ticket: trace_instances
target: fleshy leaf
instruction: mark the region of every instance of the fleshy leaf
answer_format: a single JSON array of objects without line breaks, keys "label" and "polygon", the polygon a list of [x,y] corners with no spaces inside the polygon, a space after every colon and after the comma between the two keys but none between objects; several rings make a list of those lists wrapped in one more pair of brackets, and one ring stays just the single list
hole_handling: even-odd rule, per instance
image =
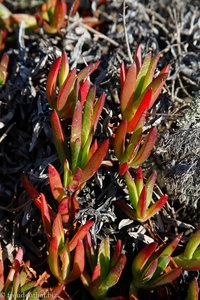
[{"label": "fleshy leaf", "polygon": [[69,276],[66,280],[67,284],[68,283],[75,280],[79,278],[82,273],[83,273],[85,264],[85,255],[84,248],[82,240],[78,240],[75,250],[73,266],[73,268]]},{"label": "fleshy leaf", "polygon": [[108,146],[109,142],[108,140],[105,140],[98,148],[94,154],[90,159],[82,171],[83,172],[82,175],[80,182],[80,186],[86,182],[87,182],[88,178],[89,180],[99,168],[108,150]]},{"label": "fleshy leaf", "polygon": [[59,112],[65,109],[66,109],[69,95],[74,85],[76,77],[76,69],[73,69],[69,74],[62,87],[60,91],[59,92],[57,103],[57,109]]},{"label": "fleshy leaf", "polygon": [[49,248],[48,263],[51,271],[54,276],[60,281],[62,280],[62,275],[61,270],[59,264],[58,250],[59,246],[58,239],[56,236],[52,238],[50,242]]},{"label": "fleshy leaf", "polygon": [[196,231],[190,238],[187,244],[184,252],[184,256],[188,259],[192,259],[194,253],[197,248],[200,244],[200,229]]},{"label": "fleshy leaf", "polygon": [[100,266],[101,270],[101,280],[104,280],[108,274],[110,266],[110,245],[109,236],[105,236],[107,237],[103,239],[100,244],[98,253],[97,262]]},{"label": "fleshy leaf", "polygon": [[123,155],[125,148],[124,150],[125,144],[124,146],[125,140],[125,139],[127,131],[127,120],[122,120],[116,131],[116,134],[114,142],[114,148],[115,154],[120,161],[123,162],[122,159],[123,159]]},{"label": "fleshy leaf", "polygon": [[134,62],[128,69],[128,70],[126,74],[125,80],[123,84],[123,87],[121,93],[120,101],[121,111],[123,115],[129,102],[134,95],[134,91],[136,80],[136,66]]},{"label": "fleshy leaf", "polygon": [[59,87],[61,88],[63,85],[65,81],[66,80],[69,73],[69,63],[67,54],[64,50],[62,53],[62,57],[61,66],[58,79],[59,81]]},{"label": "fleshy leaf", "polygon": [[187,294],[186,300],[198,300],[199,298],[199,290],[197,278],[194,277],[191,282],[188,289]]},{"label": "fleshy leaf", "polygon": [[125,201],[121,200],[117,200],[116,203],[120,208],[129,218],[134,220],[138,218],[137,217],[135,212],[131,207],[127,205]]},{"label": "fleshy leaf", "polygon": [[59,247],[59,249],[62,249],[64,246],[64,231],[62,221],[61,214],[59,213],[58,212],[52,226],[52,237],[55,237],[56,236],[58,241]]},{"label": "fleshy leaf", "polygon": [[59,202],[63,199],[66,195],[64,188],[62,184],[61,179],[59,174],[53,165],[49,164],[48,166],[48,170],[49,180],[51,191],[54,198]]},{"label": "fleshy leaf", "polygon": [[46,88],[47,98],[50,106],[53,108],[56,106],[56,90],[57,80],[61,63],[61,57],[58,57],[53,64],[49,72],[47,79]]},{"label": "fleshy leaf", "polygon": [[165,204],[168,199],[168,196],[166,195],[164,195],[158,200],[148,209],[146,214],[145,217],[146,220],[150,218],[156,214]]},{"label": "fleshy leaf", "polygon": [[139,198],[135,182],[129,172],[128,170],[125,175],[125,180],[128,188],[129,194],[129,196],[131,203],[135,210],[137,209],[138,202]]},{"label": "fleshy leaf", "polygon": [[61,124],[58,116],[57,112],[54,110],[51,116],[51,120],[50,118],[53,133],[55,148],[56,146],[57,153],[60,160],[62,166],[63,166],[66,159],[66,150],[65,139]]},{"label": "fleshy leaf", "polygon": [[132,266],[132,270],[134,278],[138,278],[137,277],[142,271],[145,265],[150,258],[152,254],[153,254],[156,249],[158,244],[154,242],[153,242],[143,248],[136,256],[133,261]]},{"label": "fleshy leaf", "polygon": [[153,128],[151,128],[147,137],[146,138],[144,143],[136,156],[131,164],[131,166],[136,166],[141,164],[145,161],[147,160],[151,153],[152,148],[153,149],[157,136],[157,130],[154,126]]},{"label": "fleshy leaf", "polygon": [[148,288],[154,288],[164,285],[172,283],[176,278],[180,276],[182,272],[182,268],[181,267],[179,268],[174,269],[169,272],[168,272],[165,274],[154,280],[150,283],[148,284]]},{"label": "fleshy leaf", "polygon": [[96,62],[91,64],[87,66],[82,70],[78,73],[77,78],[78,76],[78,81],[80,82],[90,75],[92,73],[97,69],[100,63],[100,61],[98,61]]},{"label": "fleshy leaf", "polygon": [[75,249],[76,246],[78,242],[78,240],[82,240],[85,237],[87,233],[90,229],[94,223],[93,221],[88,221],[86,224],[82,225],[74,235],[72,239],[70,240],[69,245],[70,252]]},{"label": "fleshy leaf", "polygon": [[101,114],[105,101],[105,96],[106,96],[104,92],[99,98],[95,104],[94,106],[93,117],[93,131],[95,132],[99,118]]},{"label": "fleshy leaf", "polygon": [[146,187],[144,186],[139,198],[137,209],[137,216],[139,220],[140,218],[142,222],[144,218],[146,213]]},{"label": "fleshy leaf", "polygon": [[51,221],[49,212],[48,205],[46,201],[45,197],[41,192],[40,196],[41,202],[41,212],[44,228],[48,238],[52,237],[51,236]]}]

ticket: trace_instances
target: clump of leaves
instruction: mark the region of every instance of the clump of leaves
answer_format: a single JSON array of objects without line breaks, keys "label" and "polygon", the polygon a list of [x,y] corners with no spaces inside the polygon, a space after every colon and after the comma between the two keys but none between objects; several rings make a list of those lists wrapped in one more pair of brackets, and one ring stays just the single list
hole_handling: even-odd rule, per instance
[{"label": "clump of leaves", "polygon": [[141,166],[140,168],[139,166],[134,180],[129,171],[126,172],[124,177],[126,182],[129,194],[129,197],[132,207],[126,204],[125,200],[117,200],[117,204],[124,213],[130,218],[141,222],[145,222],[157,213],[164,205],[168,199],[168,196],[166,195],[161,196],[155,203],[150,206],[153,200],[152,201],[153,190],[156,182],[157,174],[156,172],[152,172],[145,185]]},{"label": "clump of leaves", "polygon": [[13,14],[4,4],[0,3],[0,27],[8,32],[12,32],[16,26],[20,25],[23,21],[23,24],[24,28],[35,28],[37,25],[36,19],[34,16],[27,14],[19,13],[15,13]]},{"label": "clump of leaves", "polygon": [[142,55],[141,44],[137,48],[134,58],[134,62],[127,70],[123,62],[120,67],[120,79],[121,87],[120,104],[122,116],[124,120],[127,120],[127,132],[133,132],[137,125],[137,123],[143,113],[152,107],[160,93],[164,85],[169,72],[169,65],[165,66],[160,72],[159,75],[154,78],[154,74],[161,54],[156,54],[153,58],[151,53],[148,53],[142,62]]},{"label": "clump of leaves", "polygon": [[[83,284],[90,293],[95,299],[111,299],[106,297],[108,290],[117,283],[120,278],[121,274],[126,263],[126,258],[125,254],[122,254],[122,244],[120,240],[116,244],[112,257],[110,253],[110,242],[108,236],[102,240],[100,245],[98,251],[94,248],[91,237],[88,232],[84,240],[85,244],[86,254],[89,270],[85,269],[81,276],[81,280]],[[120,296],[112,299],[120,300],[125,298]]]},{"label": "clump of leaves", "polygon": [[47,33],[54,34],[58,33],[63,26],[64,28],[66,24],[65,19],[67,11],[67,7],[66,2],[65,0],[47,0],[45,4],[43,4],[41,13],[37,15],[38,22],[41,23],[44,29]]},{"label": "clump of leaves", "polygon": [[5,52],[2,56],[0,63],[0,86],[3,86],[5,84],[8,74],[7,70],[9,61],[9,57]]},{"label": "clump of leaves", "polygon": [[[138,122],[136,127],[134,131],[131,135],[127,135],[127,131],[128,121],[126,120],[122,120],[119,126],[116,131],[114,142],[114,148],[115,154],[120,163],[119,172],[121,176],[131,167],[135,167],[140,165],[146,161],[150,155],[155,143],[157,136],[157,130],[155,127],[151,128],[144,141],[142,140],[143,134],[143,128],[145,120],[146,114],[147,113],[143,113],[143,114]],[[152,92],[147,92],[150,93]]]},{"label": "clump of leaves", "polygon": [[93,224],[93,222],[89,221],[84,225],[81,226],[78,230],[73,236],[70,241],[66,231],[66,235],[62,224],[62,219],[60,214],[57,215],[53,223],[52,230],[52,237],[50,240],[48,261],[50,269],[52,273],[57,279],[60,283],[67,284],[79,278],[82,273],[83,273],[85,264],[85,253],[83,243],[82,241],[85,236]]},{"label": "clump of leaves", "polygon": [[[1,299],[11,300],[12,299],[16,299],[14,300],[21,299],[23,300],[28,299],[39,299],[39,296],[43,296],[44,299],[48,299],[45,297],[47,289],[42,288],[44,281],[48,280],[49,274],[45,272],[39,279],[36,279],[36,273],[30,266],[30,261],[24,262],[23,259],[23,250],[19,247],[18,249],[7,276],[5,274],[1,245],[0,248],[0,289]],[[51,289],[52,293],[56,295],[56,290],[58,290],[58,287]],[[53,297],[50,297],[49,300],[53,300]]]},{"label": "clump of leaves", "polygon": [[130,290],[130,299],[138,300],[138,290],[141,289],[149,289],[149,290],[153,289],[172,283],[177,277],[181,275],[182,271],[182,267],[177,267],[171,262],[173,261],[171,256],[173,252],[177,246],[180,240],[182,235],[178,235],[169,245],[166,246],[164,250],[160,252],[158,248],[158,244],[154,242],[148,245],[141,250],[136,256],[133,261],[132,266],[132,280]]}]

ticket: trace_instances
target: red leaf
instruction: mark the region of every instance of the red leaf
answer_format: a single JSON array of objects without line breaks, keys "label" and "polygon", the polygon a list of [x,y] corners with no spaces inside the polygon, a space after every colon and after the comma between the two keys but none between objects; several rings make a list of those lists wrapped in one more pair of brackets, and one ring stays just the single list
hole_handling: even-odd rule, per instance
[{"label": "red leaf", "polygon": [[99,282],[101,275],[101,268],[100,264],[97,264],[94,269],[93,273],[92,274],[92,280],[91,278],[92,283],[93,283],[98,280]]},{"label": "red leaf", "polygon": [[111,259],[110,265],[111,269],[117,262],[120,257],[122,248],[122,241],[120,240],[118,240],[116,245],[114,249],[114,252]]},{"label": "red leaf", "polygon": [[125,80],[126,75],[126,71],[124,62],[123,62],[121,63],[120,64],[120,82],[121,90],[122,90]]},{"label": "red leaf", "polygon": [[153,128],[151,128],[147,137],[146,138],[144,143],[136,156],[132,162],[131,161],[131,166],[136,166],[141,164],[145,161],[147,160],[151,153],[152,148],[153,149],[157,136],[157,130],[154,126]]},{"label": "red leaf", "polygon": [[99,168],[108,150],[109,141],[107,139],[100,145],[94,154],[90,159],[82,171],[82,176],[80,182],[80,186],[85,183],[90,179]]},{"label": "red leaf", "polygon": [[56,111],[54,110],[52,114],[50,119],[53,133],[54,141],[55,146],[62,166],[63,166],[66,158],[66,154],[65,152],[66,150],[65,139],[64,135],[60,121],[60,120]]},{"label": "red leaf", "polygon": [[47,98],[50,106],[53,108],[56,106],[56,88],[58,75],[61,63],[61,57],[58,57],[53,64],[49,72],[47,79],[46,88]]},{"label": "red leaf", "polygon": [[98,148],[98,146],[97,139],[95,139],[89,151],[88,160],[90,160],[90,159],[96,151]]},{"label": "red leaf", "polygon": [[136,278],[137,278],[142,271],[145,266],[145,265],[148,261],[156,249],[158,244],[154,242],[153,242],[143,248],[136,256],[133,261],[132,266],[132,271],[135,279]]},{"label": "red leaf", "polygon": [[127,120],[122,120],[116,131],[116,133],[114,143],[114,148],[115,154],[119,161],[122,162],[123,162],[123,156],[125,149],[125,139],[127,131]]},{"label": "red leaf", "polygon": [[143,220],[144,216],[145,218],[146,210],[146,187],[144,186],[139,198],[137,209],[137,215],[138,219],[142,220],[140,221],[143,222]]},{"label": "red leaf", "polygon": [[93,271],[97,262],[97,257],[96,257],[93,245],[91,236],[89,232],[88,231],[84,239],[85,245],[85,250],[87,258],[87,260],[89,263],[91,271]]},{"label": "red leaf", "polygon": [[165,74],[159,74],[152,82],[148,87],[148,89],[151,88],[152,90],[152,96],[151,100],[150,107],[151,108],[155,102],[161,92],[164,85],[168,76],[168,73],[163,73]]},{"label": "red leaf", "polygon": [[100,61],[98,61],[96,62],[91,64],[87,66],[82,70],[78,73],[77,78],[78,76],[78,81],[80,82],[86,78],[97,69],[100,63]]},{"label": "red leaf", "polygon": [[49,181],[52,194],[56,201],[57,200],[59,203],[66,195],[66,194],[62,184],[61,179],[59,174],[53,165],[49,164],[48,167],[48,169]]},{"label": "red leaf", "polygon": [[54,13],[53,18],[53,23],[52,25],[58,29],[59,29],[64,26],[64,22],[67,11],[67,8],[65,0],[57,0]]},{"label": "red leaf", "polygon": [[[40,193],[38,191],[30,182],[25,175],[22,175],[21,178],[23,185],[25,188],[29,196],[34,200],[39,197]],[[37,207],[40,208],[40,207],[41,206]]]},{"label": "red leaf", "polygon": [[77,247],[78,240],[82,240],[90,229],[94,223],[93,221],[88,221],[88,222],[80,227],[77,232],[73,237],[69,243],[69,246],[70,252],[75,249],[76,245]]},{"label": "red leaf", "polygon": [[81,142],[82,124],[82,105],[80,101],[77,101],[74,112],[72,120],[71,131],[71,138],[70,140],[71,144],[76,142],[77,139],[80,140],[80,144]]},{"label": "red leaf", "polygon": [[120,164],[119,167],[119,173],[122,177],[128,170],[128,163],[122,163],[124,164]]},{"label": "red leaf", "polygon": [[73,268],[69,276],[66,280],[66,283],[68,283],[75,280],[79,278],[82,273],[83,273],[85,264],[85,255],[84,248],[82,240],[78,240],[75,250],[73,266]]},{"label": "red leaf", "polygon": [[146,220],[148,219],[157,213],[165,204],[168,199],[168,197],[169,196],[165,195],[163,196],[150,207],[147,211],[145,218]]},{"label": "red leaf", "polygon": [[93,123],[92,121],[93,127],[93,131],[95,132],[99,118],[101,114],[105,101],[105,96],[106,96],[104,92],[99,98],[97,102],[96,102],[94,106],[93,119]]},{"label": "red leaf", "polygon": [[131,98],[133,98],[135,85],[136,81],[136,66],[134,62],[129,68],[126,74],[126,75],[122,90],[121,92],[120,101],[121,111],[123,115],[125,110]]},{"label": "red leaf", "polygon": [[76,76],[76,69],[73,69],[70,73],[68,77],[65,81],[60,91],[59,91],[57,103],[57,109],[59,112],[63,112],[61,111],[65,110],[68,105],[68,99],[70,92],[71,92],[75,82]]},{"label": "red leaf", "polygon": [[135,56],[134,55],[134,60],[136,64],[137,68],[137,74],[138,74],[140,69],[142,65],[142,48],[141,44],[139,44],[136,49]]},{"label": "red leaf", "polygon": [[90,81],[86,78],[81,85],[80,88],[81,104],[83,105],[85,102],[89,91],[90,85]]},{"label": "red leaf", "polygon": [[140,197],[140,195],[143,189],[144,184],[143,181],[143,174],[141,166],[139,166],[137,170],[135,181],[135,183],[137,188],[137,192]]},{"label": "red leaf", "polygon": [[47,202],[46,201],[45,197],[41,192],[40,196],[41,202],[41,213],[44,227],[47,237],[50,238],[51,236],[51,222],[50,215]]},{"label": "red leaf", "polygon": [[72,7],[71,7],[69,16],[73,17],[76,13],[79,8],[80,4],[80,0],[74,0],[72,4]]},{"label": "red leaf", "polygon": [[177,268],[161,276],[154,280],[150,283],[148,284],[148,288],[153,288],[168,284],[172,283],[176,278],[180,276],[182,272],[182,268]]},{"label": "red leaf", "polygon": [[128,122],[127,128],[127,132],[133,132],[135,129],[141,117],[145,110],[148,110],[151,100],[152,94],[152,90],[150,89],[148,89],[145,93],[143,98],[136,112],[131,120],[131,121]]},{"label": "red leaf", "polygon": [[156,182],[157,176],[157,172],[154,171],[148,179],[146,183],[147,195],[147,206],[148,208],[152,200],[152,195],[154,186]]}]

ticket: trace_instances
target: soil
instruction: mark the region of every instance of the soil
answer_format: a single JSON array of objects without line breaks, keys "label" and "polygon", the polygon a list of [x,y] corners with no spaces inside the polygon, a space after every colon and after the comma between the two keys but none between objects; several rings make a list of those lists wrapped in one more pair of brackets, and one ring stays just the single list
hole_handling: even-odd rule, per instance
[{"label": "soil", "polygon": [[[47,169],[49,162],[60,169],[54,146],[49,118],[51,114],[51,109],[47,102],[45,85],[48,72],[55,58],[60,55],[62,50],[67,50],[71,68],[81,69],[86,63],[101,60],[100,66],[91,77],[91,81],[97,85],[97,95],[104,91],[107,95],[106,102],[96,134],[101,141],[107,137],[112,141],[113,129],[120,119],[119,100],[119,63],[123,61],[130,65],[130,60],[124,32],[122,0],[106,1],[97,9],[98,18],[103,22],[92,29],[81,23],[81,14],[86,14],[84,7],[70,19],[66,28],[56,35],[47,35],[42,28],[36,31],[28,30],[24,31],[22,27],[16,29],[15,38],[10,39],[4,51],[10,56],[7,83],[0,89],[0,177],[0,237],[4,252],[4,256],[8,264],[12,261],[14,248],[21,246],[26,256],[40,275],[47,267],[46,257],[47,241],[43,229],[42,221],[37,209],[25,191],[20,178],[22,174],[26,174],[32,184],[45,194],[49,202],[53,207],[54,201],[49,188]],[[143,169],[146,177],[156,168],[158,175],[158,186],[171,197],[164,209],[146,225],[128,221],[115,205],[116,199],[127,198],[124,180],[117,174],[117,169],[103,165],[97,173],[87,184],[79,195],[80,211],[77,218],[82,222],[92,219],[96,222],[92,232],[95,243],[99,243],[105,235],[109,235],[112,243],[121,238],[128,257],[133,257],[143,245],[153,241],[171,241],[177,233],[184,232],[183,245],[194,230],[200,227],[200,196],[199,192],[200,176],[200,53],[200,12],[199,1],[185,0],[148,0],[127,1],[125,15],[128,43],[132,54],[141,42],[144,54],[150,51],[161,53],[158,69],[170,63],[170,73],[162,93],[150,112],[146,129],[155,124],[159,130],[159,137],[154,150],[148,162],[144,164]],[[197,272],[186,273],[170,288],[171,298],[184,299],[189,281]],[[35,10],[35,1],[30,1],[29,6],[25,5],[26,1],[3,1],[12,11],[30,13]],[[71,290],[72,299],[89,299],[89,294],[80,286],[79,290],[72,283]],[[160,299],[158,294],[147,293],[141,295],[141,299]],[[112,148],[105,159],[116,161]],[[117,287],[110,292],[114,295],[118,291]],[[92,1],[91,14],[96,1]]]}]

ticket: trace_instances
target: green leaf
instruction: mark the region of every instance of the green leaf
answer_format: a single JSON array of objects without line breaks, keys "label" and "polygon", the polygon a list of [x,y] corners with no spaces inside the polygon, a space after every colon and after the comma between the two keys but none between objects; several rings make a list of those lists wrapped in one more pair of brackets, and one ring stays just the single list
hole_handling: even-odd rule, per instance
[{"label": "green leaf", "polygon": [[158,278],[154,280],[150,283],[148,283],[148,287],[146,288],[150,289],[159,287],[164,285],[172,283],[175,280],[180,276],[182,272],[182,268],[177,268],[170,271],[171,272],[166,273]]},{"label": "green leaf", "polygon": [[64,230],[62,222],[61,214],[59,213],[58,212],[52,226],[52,237],[57,237],[59,246],[59,250],[61,250],[64,246],[65,239],[64,234]]},{"label": "green leaf", "polygon": [[146,210],[146,187],[144,186],[139,198],[137,209],[136,211],[138,220],[140,220],[142,223],[144,218],[145,218]]},{"label": "green leaf", "polygon": [[94,174],[99,168],[108,150],[108,146],[109,142],[108,140],[105,140],[98,148],[94,154],[90,159],[82,171],[82,176],[80,182],[80,186],[86,183]]},{"label": "green leaf", "polygon": [[103,239],[100,244],[98,252],[97,262],[100,266],[101,270],[101,280],[104,280],[108,274],[110,266],[110,245],[109,236],[105,236],[107,237]]},{"label": "green leaf", "polygon": [[199,290],[197,278],[194,277],[191,282],[188,289],[187,294],[186,300],[198,300],[199,298]]},{"label": "green leaf", "polygon": [[82,130],[82,148],[84,147],[87,141],[90,134],[93,130],[92,125],[94,101],[96,94],[96,88],[94,85],[89,91],[84,107],[83,117]]},{"label": "green leaf", "polygon": [[129,196],[131,203],[135,210],[137,209],[138,202],[139,198],[135,182],[129,172],[128,170],[125,174],[125,179],[129,193]]},{"label": "green leaf", "polygon": [[150,53],[146,55],[143,62],[138,74],[137,77],[135,88],[135,92],[134,96],[136,102],[138,98],[139,98],[142,93],[142,89],[147,72],[150,65],[151,59],[151,53]]},{"label": "green leaf", "polygon": [[69,72],[69,63],[68,59],[67,54],[64,50],[62,53],[62,59],[61,66],[58,79],[59,81],[59,87],[61,88],[63,85],[68,76]]},{"label": "green leaf", "polygon": [[184,256],[188,259],[192,259],[194,253],[200,244],[200,229],[196,231],[190,238],[187,244],[184,252]]},{"label": "green leaf", "polygon": [[68,283],[73,281],[79,278],[82,273],[83,273],[85,264],[85,255],[84,248],[82,240],[78,240],[75,250],[73,266],[73,268],[68,278],[67,278],[65,283]]},{"label": "green leaf", "polygon": [[147,220],[156,214],[165,204],[168,199],[168,196],[167,195],[163,195],[160,199],[155,202],[147,211],[145,216],[145,220]]},{"label": "green leaf", "polygon": [[62,282],[62,273],[59,264],[59,253],[58,255],[59,244],[58,239],[55,235],[50,241],[49,250],[48,261],[49,267],[52,273],[58,280],[58,281]]}]

